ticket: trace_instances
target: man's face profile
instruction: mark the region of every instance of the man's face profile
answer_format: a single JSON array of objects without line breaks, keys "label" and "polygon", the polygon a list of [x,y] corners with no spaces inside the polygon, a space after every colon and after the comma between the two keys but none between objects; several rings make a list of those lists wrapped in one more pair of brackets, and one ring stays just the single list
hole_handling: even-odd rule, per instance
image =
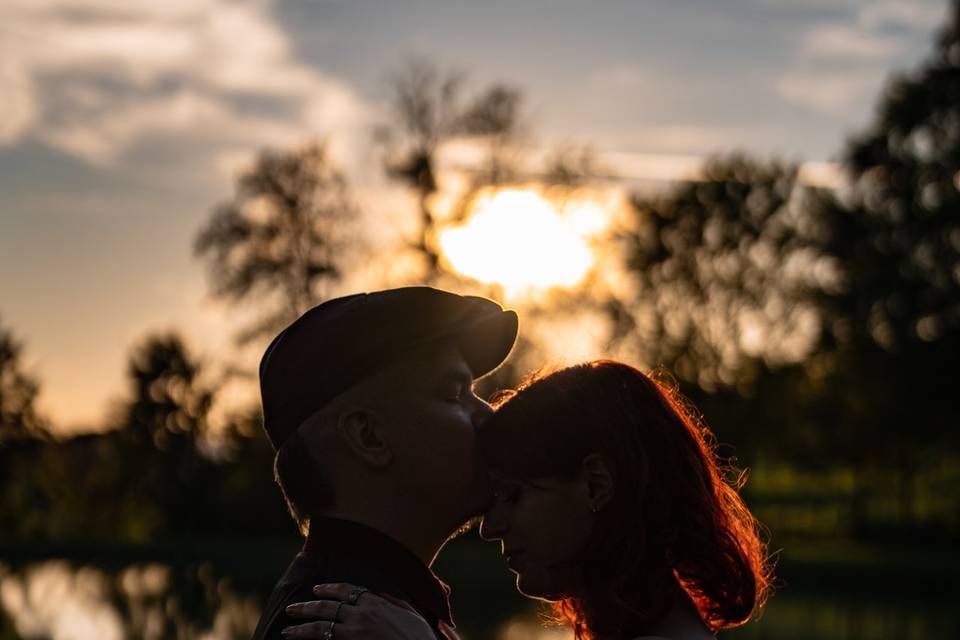
[{"label": "man's face profile", "polygon": [[473,374],[454,342],[448,342],[417,351],[394,365],[382,379],[390,384],[383,407],[389,414],[391,448],[396,456],[397,480],[421,495],[423,500],[435,503],[436,509],[449,513],[461,513],[463,521],[479,512],[485,504],[489,490],[486,471],[479,466],[475,428],[492,414],[491,407],[473,393]]}]

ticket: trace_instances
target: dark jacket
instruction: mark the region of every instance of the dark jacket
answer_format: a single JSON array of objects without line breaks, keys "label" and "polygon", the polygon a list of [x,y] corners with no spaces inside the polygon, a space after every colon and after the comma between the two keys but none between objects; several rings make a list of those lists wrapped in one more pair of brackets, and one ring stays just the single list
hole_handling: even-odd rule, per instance
[{"label": "dark jacket", "polygon": [[376,593],[386,593],[410,603],[431,625],[437,638],[443,640],[449,638],[442,630],[442,625],[453,627],[447,597],[449,590],[411,551],[383,533],[359,524],[330,518],[314,518],[311,523],[310,535],[302,551],[298,553],[274,589],[263,611],[253,640],[281,640],[281,631],[287,626],[306,622],[286,616],[284,608],[291,603],[315,600],[312,589],[317,583],[343,582],[365,587]]}]

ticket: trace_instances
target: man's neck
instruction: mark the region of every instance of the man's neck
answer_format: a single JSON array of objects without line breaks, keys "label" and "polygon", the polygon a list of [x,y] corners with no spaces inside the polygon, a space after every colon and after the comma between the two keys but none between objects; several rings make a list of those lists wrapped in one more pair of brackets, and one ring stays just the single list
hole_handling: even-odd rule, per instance
[{"label": "man's neck", "polygon": [[378,531],[392,538],[417,556],[429,568],[447,540],[456,532],[456,528],[443,527],[412,515],[383,514],[377,515],[349,509],[335,509],[323,512],[323,516],[354,522]]}]

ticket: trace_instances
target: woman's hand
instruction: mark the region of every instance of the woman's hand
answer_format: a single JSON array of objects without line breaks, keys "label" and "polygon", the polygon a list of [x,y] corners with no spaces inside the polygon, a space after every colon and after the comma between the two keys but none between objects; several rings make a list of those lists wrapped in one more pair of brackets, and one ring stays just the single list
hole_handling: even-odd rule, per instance
[{"label": "woman's hand", "polygon": [[290,604],[285,610],[288,616],[311,621],[287,627],[282,631],[283,638],[291,639],[342,640],[358,640],[370,638],[381,638],[393,640],[432,640],[435,636],[430,626],[409,604],[388,595],[377,595],[364,588],[344,583],[317,585],[312,591],[320,600]]}]

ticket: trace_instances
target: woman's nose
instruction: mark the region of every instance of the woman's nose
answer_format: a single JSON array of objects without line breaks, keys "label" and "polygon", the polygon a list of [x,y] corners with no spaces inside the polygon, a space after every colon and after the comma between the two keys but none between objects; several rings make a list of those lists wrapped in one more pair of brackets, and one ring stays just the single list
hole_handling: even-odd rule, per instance
[{"label": "woman's nose", "polygon": [[498,539],[497,535],[491,530],[489,523],[489,519],[486,515],[482,518],[480,526],[479,532],[480,538],[486,541],[492,541]]},{"label": "woman's nose", "polygon": [[474,396],[474,407],[470,418],[475,429],[487,421],[494,412],[491,406],[481,398]]},{"label": "woman's nose", "polygon": [[481,538],[488,541],[492,541],[501,538],[506,529],[505,522],[498,510],[497,506],[493,506],[484,513],[480,526],[479,533]]}]

